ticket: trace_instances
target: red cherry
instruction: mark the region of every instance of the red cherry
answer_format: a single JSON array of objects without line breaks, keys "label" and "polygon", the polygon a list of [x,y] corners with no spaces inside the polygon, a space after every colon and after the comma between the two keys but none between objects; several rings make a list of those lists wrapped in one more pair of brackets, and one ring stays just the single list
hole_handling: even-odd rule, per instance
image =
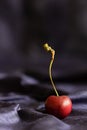
[{"label": "red cherry", "polygon": [[45,106],[47,113],[51,114],[61,119],[65,118],[66,117],[71,113],[72,109],[72,104],[71,100],[68,96],[62,95],[64,96],[49,96],[46,101],[45,104]]},{"label": "red cherry", "polygon": [[53,49],[46,43],[45,45],[44,43],[44,47],[47,52],[51,52],[52,56],[49,67],[49,75],[51,82],[53,88],[56,94],[56,96],[49,96],[46,101],[45,104],[45,106],[47,113],[51,114],[57,117],[62,119],[63,118],[64,118],[69,115],[72,110],[72,104],[71,100],[68,96],[62,95],[64,96],[59,96],[58,92],[57,91],[56,87],[53,81],[52,76],[51,70],[54,59],[55,54],[55,50]]}]

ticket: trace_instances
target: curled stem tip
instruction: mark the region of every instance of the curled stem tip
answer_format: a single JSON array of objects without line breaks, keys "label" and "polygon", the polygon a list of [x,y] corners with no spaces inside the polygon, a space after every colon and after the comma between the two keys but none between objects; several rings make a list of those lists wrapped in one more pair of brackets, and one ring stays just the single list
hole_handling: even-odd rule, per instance
[{"label": "curled stem tip", "polygon": [[56,88],[52,78],[52,66],[54,59],[55,54],[55,50],[50,47],[46,42],[43,46],[44,48],[47,52],[51,52],[52,55],[49,67],[49,75],[51,82],[52,85],[55,92],[58,97],[59,95]]}]

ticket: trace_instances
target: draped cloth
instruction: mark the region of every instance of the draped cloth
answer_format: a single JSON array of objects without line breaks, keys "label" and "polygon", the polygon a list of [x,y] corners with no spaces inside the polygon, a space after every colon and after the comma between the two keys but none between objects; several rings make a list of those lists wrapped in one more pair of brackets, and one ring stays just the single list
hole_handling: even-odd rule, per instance
[{"label": "draped cloth", "polygon": [[45,102],[46,98],[50,95],[55,95],[54,90],[51,89],[51,85],[48,79],[44,78],[43,79],[44,75],[40,75],[40,77],[42,76],[41,80],[33,76],[29,75],[29,73],[17,72],[18,73],[10,74],[1,74],[0,79],[0,129],[3,130],[35,130],[33,129],[40,130],[45,130],[43,129],[50,130],[54,130],[52,129],[59,130],[82,130],[82,129],[86,130],[87,128],[87,88],[86,84],[83,84],[83,82],[76,82],[76,80],[73,80],[73,76],[72,78],[73,82],[69,81],[70,82],[65,82],[63,78],[62,82],[56,82],[59,80],[55,78],[55,83],[58,91],[60,95],[68,95],[71,99],[73,104],[73,108],[71,114],[67,117],[61,120],[52,115],[48,114],[45,109]]}]

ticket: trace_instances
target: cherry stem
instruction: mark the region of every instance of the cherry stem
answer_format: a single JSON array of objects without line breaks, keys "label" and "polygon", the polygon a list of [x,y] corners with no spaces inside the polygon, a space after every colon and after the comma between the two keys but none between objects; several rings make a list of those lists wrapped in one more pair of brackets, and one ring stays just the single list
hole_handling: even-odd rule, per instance
[{"label": "cherry stem", "polygon": [[56,50],[54,50],[46,43],[44,44],[44,48],[46,51],[50,51],[52,55],[52,56],[49,67],[49,75],[51,82],[53,88],[57,96],[59,96],[58,92],[53,81],[52,76],[52,66],[54,61],[55,51]]}]

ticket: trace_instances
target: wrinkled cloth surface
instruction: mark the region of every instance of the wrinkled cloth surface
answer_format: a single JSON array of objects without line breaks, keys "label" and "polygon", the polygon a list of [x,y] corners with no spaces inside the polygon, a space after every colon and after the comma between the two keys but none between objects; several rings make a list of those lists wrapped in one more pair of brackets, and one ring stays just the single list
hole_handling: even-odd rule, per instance
[{"label": "wrinkled cloth surface", "polygon": [[[29,76],[29,73],[15,72],[17,73],[9,74],[5,74],[5,73],[0,75],[0,130],[45,130],[72,130],[86,130],[87,128],[87,83],[83,84],[83,82],[79,84],[79,82],[76,82],[76,80],[72,82],[65,82],[64,80],[61,82],[56,82],[59,80],[55,78],[55,83],[58,91],[60,95],[66,94],[67,95],[70,97],[73,103],[73,109],[70,115],[64,119],[61,120],[53,116],[54,115],[47,114],[45,109],[44,105],[46,98],[50,95],[55,95],[54,90],[52,90],[51,85],[48,79],[43,81],[44,80],[38,80],[40,79],[31,76],[31,73]],[[43,79],[43,74],[42,77]]]}]

